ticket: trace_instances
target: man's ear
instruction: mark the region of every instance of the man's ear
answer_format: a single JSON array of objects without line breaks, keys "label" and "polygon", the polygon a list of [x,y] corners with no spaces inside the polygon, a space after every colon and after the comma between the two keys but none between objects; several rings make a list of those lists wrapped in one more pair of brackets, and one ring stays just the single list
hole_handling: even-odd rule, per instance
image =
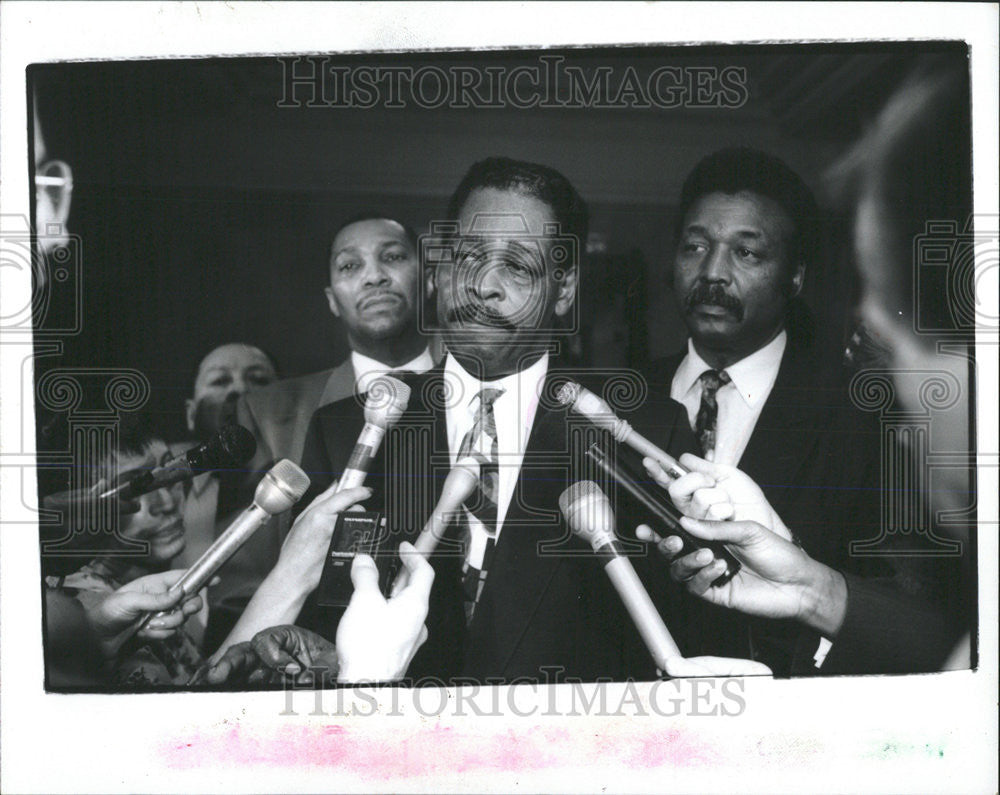
[{"label": "man's ear", "polygon": [[572,308],[576,298],[578,274],[578,267],[574,265],[564,270],[556,271],[554,278],[557,282],[557,297],[554,306],[555,316],[564,317]]},{"label": "man's ear", "polygon": [[194,432],[195,428],[195,418],[197,405],[195,400],[191,398],[185,399],[185,405],[186,421],[187,427],[190,432]]},{"label": "man's ear", "polygon": [[339,318],[341,316],[339,307],[337,303],[336,297],[332,287],[328,286],[323,289],[328,302],[329,309],[334,316]]},{"label": "man's ear", "polygon": [[424,280],[425,299],[430,299],[434,297],[436,292],[436,268],[430,267],[426,269]]},{"label": "man's ear", "polygon": [[806,269],[805,263],[800,262],[797,266],[795,272],[792,277],[789,284],[789,297],[793,298],[799,295],[803,287]]}]

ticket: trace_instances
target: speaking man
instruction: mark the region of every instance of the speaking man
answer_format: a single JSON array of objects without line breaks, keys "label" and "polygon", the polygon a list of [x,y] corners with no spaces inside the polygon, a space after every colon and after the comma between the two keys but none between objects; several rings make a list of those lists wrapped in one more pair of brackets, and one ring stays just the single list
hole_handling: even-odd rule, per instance
[{"label": "speaking man", "polygon": [[[433,557],[436,575],[428,612],[428,640],[411,664],[411,676],[498,682],[526,677],[537,682],[559,677],[654,676],[653,668],[626,616],[597,559],[569,533],[558,512],[559,493],[581,475],[581,451],[564,412],[547,396],[556,377],[557,319],[568,317],[573,307],[588,224],[587,206],[566,178],[550,167],[503,158],[489,158],[473,165],[454,192],[447,211],[451,225],[437,244],[436,264],[427,270],[448,352],[444,365],[413,381],[408,411],[383,442],[367,481],[377,491],[367,506],[386,507],[392,540],[411,540],[435,505],[446,472],[460,457],[473,456],[481,463],[480,487]],[[360,403],[353,398],[318,409],[308,433],[303,462],[323,487],[322,472],[341,473],[362,424]],[[679,405],[665,398],[661,405],[657,440],[665,450],[691,439]],[[313,627],[330,637],[334,626],[329,618]]]}]

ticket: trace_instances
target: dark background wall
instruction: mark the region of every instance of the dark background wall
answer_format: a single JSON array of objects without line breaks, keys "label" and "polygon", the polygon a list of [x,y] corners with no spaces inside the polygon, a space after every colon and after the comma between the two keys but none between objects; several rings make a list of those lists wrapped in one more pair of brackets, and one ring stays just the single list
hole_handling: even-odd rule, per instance
[{"label": "dark background wall", "polygon": [[[780,155],[818,190],[824,169],[846,148],[912,67],[938,59],[965,57],[959,49],[926,44],[896,46],[574,50],[558,53],[586,70],[609,65],[618,76],[630,65],[642,76],[659,65],[745,69],[747,92],[740,107],[610,108],[419,108],[278,107],[286,91],[287,65],[274,58],[37,65],[28,72],[51,155],[72,163],[75,182],[70,228],[81,240],[82,331],[63,340],[63,354],[39,361],[39,371],[52,366],[132,366],[148,374],[154,389],[148,408],[168,436],[182,436],[181,410],[200,357],[215,345],[234,340],[253,342],[274,353],[285,376],[329,367],[347,355],[346,343],[322,296],[330,234],[339,221],[363,208],[379,208],[421,229],[441,215],[448,195],[472,161],[496,153],[545,163],[565,172],[592,206],[592,246],[600,255],[596,279],[611,290],[641,282],[643,299],[627,301],[617,313],[631,313],[632,334],[645,332],[642,346],[615,337],[610,344],[580,347],[599,364],[636,365],[679,348],[685,335],[667,292],[663,274],[671,255],[672,210],[684,176],[700,157],[723,146],[744,144]],[[831,212],[828,264],[809,273],[805,293],[832,341],[841,338],[849,322],[852,283],[842,222]],[[336,56],[331,64],[538,66],[538,52]],[[591,289],[584,294],[585,336],[603,322],[607,291]]]}]

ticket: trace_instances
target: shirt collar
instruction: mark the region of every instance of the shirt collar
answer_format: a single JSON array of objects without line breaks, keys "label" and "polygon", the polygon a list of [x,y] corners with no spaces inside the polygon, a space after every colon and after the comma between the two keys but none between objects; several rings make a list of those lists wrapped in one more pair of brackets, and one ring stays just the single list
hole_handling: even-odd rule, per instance
[{"label": "shirt collar", "polygon": [[[743,359],[725,368],[736,390],[751,408],[755,408],[766,395],[776,379],[781,360],[787,343],[787,333],[783,329],[771,342]],[[692,341],[689,337],[687,355],[678,369],[675,380],[681,389],[681,394],[686,394],[696,386],[702,373],[711,368],[696,351]]]},{"label": "shirt collar", "polygon": [[378,377],[396,371],[409,371],[415,373],[422,373],[434,368],[434,362],[430,354],[429,349],[425,348],[419,355],[410,361],[396,367],[392,367],[355,351],[351,351],[351,361],[355,377],[355,388],[358,393],[365,393],[373,380]]}]

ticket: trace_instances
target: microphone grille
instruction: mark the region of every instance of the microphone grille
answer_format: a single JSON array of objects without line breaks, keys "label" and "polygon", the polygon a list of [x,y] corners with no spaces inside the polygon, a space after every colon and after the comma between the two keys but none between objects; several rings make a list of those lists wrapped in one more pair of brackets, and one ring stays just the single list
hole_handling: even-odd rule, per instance
[{"label": "microphone grille", "polygon": [[556,399],[559,404],[564,406],[571,407],[576,401],[579,395],[581,388],[579,384],[571,381],[566,381],[559,389],[556,395]]},{"label": "microphone grille", "polygon": [[289,509],[304,495],[310,484],[310,479],[302,469],[288,459],[282,459],[269,470],[258,486],[255,493],[254,502],[269,514],[273,515]]},{"label": "microphone grille", "polygon": [[596,550],[614,539],[614,517],[609,500],[599,486],[592,481],[579,481],[565,489],[559,499],[560,508],[573,533],[587,542]]},{"label": "microphone grille", "polygon": [[567,516],[574,510],[574,506],[582,499],[586,499],[592,497],[605,497],[604,493],[596,483],[592,481],[577,481],[564,490],[559,499],[559,506],[563,514]]},{"label": "microphone grille", "polygon": [[366,397],[364,411],[365,421],[377,425],[384,427],[395,424],[406,410],[411,394],[411,387],[399,379],[386,374],[375,379],[370,383]]}]

